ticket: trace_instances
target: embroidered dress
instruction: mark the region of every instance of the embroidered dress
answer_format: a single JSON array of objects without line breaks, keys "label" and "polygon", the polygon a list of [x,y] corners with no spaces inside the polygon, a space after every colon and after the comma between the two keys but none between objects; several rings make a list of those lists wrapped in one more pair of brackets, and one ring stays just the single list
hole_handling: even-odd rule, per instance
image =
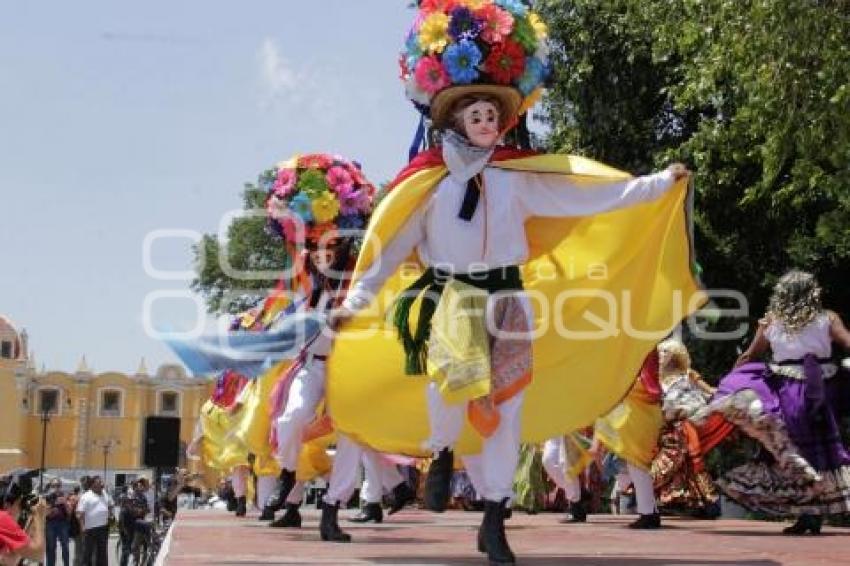
[{"label": "embroidered dress", "polygon": [[769,340],[773,355],[773,363],[749,363],[740,366],[722,380],[716,396],[722,398],[747,390],[758,396],[765,413],[781,421],[801,455],[820,474],[820,481],[800,484],[770,461],[750,462],[726,473],[720,483],[724,493],[751,509],[779,516],[844,513],[850,511],[850,455],[843,444],[838,424],[840,418],[848,412],[848,377],[846,372],[831,363],[830,314],[823,313],[800,331],[791,334],[779,321],[766,321],[765,337]]}]

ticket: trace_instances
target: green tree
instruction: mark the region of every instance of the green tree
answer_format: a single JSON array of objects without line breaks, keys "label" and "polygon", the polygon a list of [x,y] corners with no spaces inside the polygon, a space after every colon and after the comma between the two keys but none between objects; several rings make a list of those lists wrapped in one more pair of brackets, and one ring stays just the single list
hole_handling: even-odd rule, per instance
[{"label": "green tree", "polygon": [[289,259],[281,238],[271,233],[268,229],[264,211],[265,207],[266,190],[262,188],[264,181],[274,172],[268,171],[260,175],[257,184],[246,183],[242,192],[243,208],[248,214],[235,218],[228,227],[225,242],[221,242],[216,234],[205,234],[200,243],[193,247],[197,275],[192,284],[192,289],[202,294],[211,313],[238,313],[255,304],[277,283],[277,278],[266,279],[253,277],[245,278],[234,276],[243,273],[281,272],[288,265]]},{"label": "green tree", "polygon": [[[696,247],[707,287],[737,289],[750,299],[751,322],[762,316],[774,280],[792,266],[815,272],[824,286],[826,303],[850,317],[850,174],[850,1],[837,0],[538,0],[537,7],[549,24],[553,47],[554,78],[545,104],[553,133],[548,141],[553,150],[582,153],[639,174],[680,159],[696,170]],[[711,376],[729,369],[738,343],[697,344],[694,358]],[[736,321],[720,320],[719,327],[734,325]]]}]

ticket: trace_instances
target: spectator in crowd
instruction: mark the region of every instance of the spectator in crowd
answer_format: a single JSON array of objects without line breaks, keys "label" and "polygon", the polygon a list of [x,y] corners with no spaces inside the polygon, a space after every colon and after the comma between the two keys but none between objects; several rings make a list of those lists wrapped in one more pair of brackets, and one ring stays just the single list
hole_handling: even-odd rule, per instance
[{"label": "spectator in crowd", "polygon": [[32,508],[32,513],[29,523],[23,527],[19,523],[22,511],[22,500],[27,494],[23,493],[18,485],[10,481],[0,481],[0,565],[16,565],[22,559],[39,561],[43,558],[45,548],[44,529],[47,511],[47,505],[43,500],[39,500]]},{"label": "spectator in crowd", "polygon": [[48,484],[45,498],[48,508],[46,522],[46,566],[56,566],[56,544],[59,543],[61,550],[63,566],[71,566],[69,549],[70,521],[74,511],[74,507],[69,507],[69,500],[62,489],[60,479],[53,479]]},{"label": "spectator in crowd", "polygon": [[91,479],[90,488],[81,497],[77,506],[77,515],[81,522],[83,533],[83,551],[82,566],[91,566],[95,563],[99,566],[108,564],[108,554],[107,550],[109,529],[109,520],[112,510],[112,498],[105,492],[103,480],[100,476],[95,476]]},{"label": "spectator in crowd", "polygon": [[120,566],[127,566],[131,554],[136,555],[139,547],[142,543],[151,524],[148,519],[151,512],[148,496],[149,484],[147,478],[140,478],[133,483],[121,500],[119,519],[119,531],[121,546]]},{"label": "spectator in crowd", "polygon": [[[74,553],[73,566],[81,566],[82,561],[83,549],[82,528],[79,520],[76,514],[76,510],[81,494],[81,486],[76,486],[75,485],[68,497],[68,507],[71,511],[69,519],[69,538],[74,541]],[[83,480],[85,478],[81,478],[81,485]]]}]

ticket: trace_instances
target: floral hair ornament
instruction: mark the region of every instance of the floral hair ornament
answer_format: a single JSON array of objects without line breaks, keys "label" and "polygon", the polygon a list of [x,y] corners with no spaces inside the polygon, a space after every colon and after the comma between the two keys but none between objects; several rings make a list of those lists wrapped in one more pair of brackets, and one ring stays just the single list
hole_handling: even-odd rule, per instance
[{"label": "floral hair ornament", "polygon": [[407,36],[399,61],[407,96],[422,113],[430,117],[435,127],[442,128],[447,124],[454,101],[469,94],[483,94],[497,98],[507,114],[506,121],[512,123],[536,102],[549,74],[546,24],[521,0],[419,0],[419,12]]},{"label": "floral hair ornament", "polygon": [[340,231],[359,229],[365,226],[372,209],[376,189],[363,175],[358,164],[341,157],[324,154],[305,154],[283,161],[260,175],[259,184],[267,191],[266,206],[270,229],[282,237],[288,246],[313,245],[330,236],[335,239]]}]

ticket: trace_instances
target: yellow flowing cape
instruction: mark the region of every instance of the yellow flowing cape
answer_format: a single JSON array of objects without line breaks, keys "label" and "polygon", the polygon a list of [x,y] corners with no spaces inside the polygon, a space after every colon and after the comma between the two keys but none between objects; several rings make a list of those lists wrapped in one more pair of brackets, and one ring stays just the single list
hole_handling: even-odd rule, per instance
[{"label": "yellow flowing cape", "polygon": [[[534,341],[533,381],[525,393],[522,420],[522,441],[538,442],[584,427],[619,404],[632,384],[645,355],[683,319],[704,304],[705,297],[692,275],[691,249],[685,207],[687,180],[682,181],[658,200],[594,216],[562,218],[532,218],[525,225],[531,255],[521,269],[526,290],[530,293],[539,334]],[[360,442],[385,452],[423,455],[421,444],[429,435],[425,392],[427,378],[404,375],[403,349],[386,317],[397,293],[415,280],[421,270],[406,264],[388,279],[371,307],[354,317],[338,335],[329,363],[327,398],[336,427]],[[374,211],[355,270],[354,283],[378,258],[381,251],[448,172],[443,165],[417,171],[396,186]],[[512,170],[565,175],[588,191],[600,183],[630,178],[628,174],[585,158],[550,154],[496,162],[495,166]],[[481,441],[467,423],[457,448],[462,453],[478,452]]]},{"label": "yellow flowing cape", "polygon": [[[206,402],[201,411],[203,433],[201,456],[207,466],[226,472],[239,465],[249,465],[249,453],[255,456],[253,469],[255,474],[277,476],[280,471],[269,442],[271,424],[269,396],[274,385],[292,362],[284,359],[256,379],[245,385],[248,391],[244,392],[242,405],[231,412],[217,406],[210,401]],[[326,435],[305,443],[298,461],[296,475],[299,480],[306,481],[330,472],[331,460],[325,451],[334,439],[334,435]]]}]

